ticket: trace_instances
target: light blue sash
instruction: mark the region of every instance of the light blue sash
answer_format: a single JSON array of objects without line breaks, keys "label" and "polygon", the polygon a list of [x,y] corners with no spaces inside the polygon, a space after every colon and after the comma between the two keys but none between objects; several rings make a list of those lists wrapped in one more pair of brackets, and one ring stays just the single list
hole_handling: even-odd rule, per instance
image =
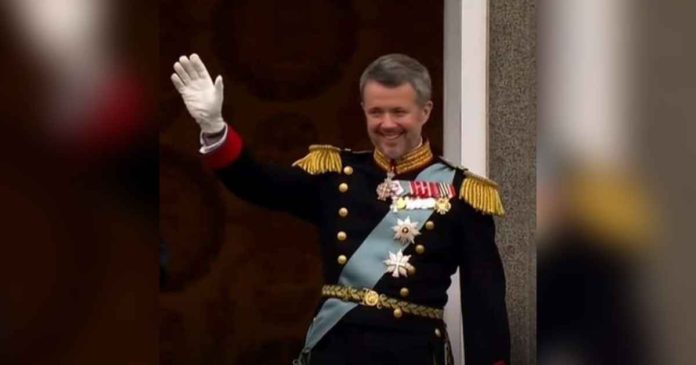
[{"label": "light blue sash", "polygon": [[[389,252],[396,253],[400,250],[404,250],[407,246],[394,239],[394,232],[392,228],[397,224],[397,219],[405,220],[408,216],[412,222],[417,222],[418,229],[422,228],[426,221],[432,214],[434,210],[424,209],[422,210],[402,210],[395,212],[390,210],[382,220],[367,237],[345,265],[339,277],[338,284],[343,286],[357,288],[373,288],[385,273],[386,266],[383,261],[387,258]],[[329,298],[324,303],[309,328],[306,338],[305,346],[300,357],[294,364],[304,365],[308,362],[310,351],[319,341],[345,314],[358,305],[357,303],[343,301],[335,298]],[[433,182],[452,183],[456,171],[441,163],[436,163],[423,170],[415,179]]]}]

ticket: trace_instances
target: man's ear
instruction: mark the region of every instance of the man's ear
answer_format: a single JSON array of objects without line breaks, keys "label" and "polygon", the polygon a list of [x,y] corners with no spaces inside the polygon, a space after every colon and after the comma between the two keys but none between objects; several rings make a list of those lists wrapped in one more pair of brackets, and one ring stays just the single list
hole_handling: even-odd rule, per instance
[{"label": "man's ear", "polygon": [[421,124],[425,124],[429,119],[429,117],[433,107],[433,105],[432,101],[428,101],[423,105],[422,109]]}]

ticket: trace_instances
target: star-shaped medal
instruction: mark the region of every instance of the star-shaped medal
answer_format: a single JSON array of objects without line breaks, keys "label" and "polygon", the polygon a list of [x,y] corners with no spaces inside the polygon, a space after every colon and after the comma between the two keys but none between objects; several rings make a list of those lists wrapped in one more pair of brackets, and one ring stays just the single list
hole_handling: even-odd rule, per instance
[{"label": "star-shaped medal", "polygon": [[435,211],[439,214],[443,215],[447,213],[451,208],[451,203],[450,203],[448,198],[442,197],[437,200],[437,201],[435,205]]},{"label": "star-shaped medal", "polygon": [[400,276],[407,277],[409,271],[413,271],[414,267],[408,262],[411,256],[409,255],[403,255],[403,253],[400,249],[396,254],[389,252],[389,258],[383,261],[387,267],[385,273],[392,273],[393,278],[399,278]]},{"label": "star-shaped medal", "polygon": [[411,222],[410,217],[407,217],[405,220],[397,219],[397,224],[391,228],[395,231],[394,239],[399,241],[403,244],[414,243],[415,236],[420,235],[418,228],[417,229],[418,222]]}]

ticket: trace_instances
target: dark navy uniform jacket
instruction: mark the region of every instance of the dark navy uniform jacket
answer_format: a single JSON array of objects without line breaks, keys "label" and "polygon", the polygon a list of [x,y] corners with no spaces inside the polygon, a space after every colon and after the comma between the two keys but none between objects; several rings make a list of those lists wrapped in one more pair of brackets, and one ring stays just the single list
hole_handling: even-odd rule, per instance
[{"label": "dark navy uniform jacket", "polygon": [[[266,208],[285,211],[315,225],[320,231],[324,284],[336,284],[342,268],[340,256],[349,258],[390,209],[390,202],[377,199],[376,187],[385,179],[389,164],[396,168],[396,180],[412,180],[424,169],[434,163],[440,162],[455,170],[453,185],[458,189],[469,179],[478,198],[452,198],[450,210],[445,214],[432,214],[415,241],[404,250],[404,255],[411,255],[410,263],[416,268],[412,276],[395,278],[386,273],[372,289],[387,296],[430,307],[443,308],[447,301],[447,290],[451,283],[450,278],[459,267],[466,364],[509,364],[509,330],[505,299],[505,278],[502,264],[495,242],[494,214],[503,214],[495,183],[456,167],[433,155],[427,142],[398,162],[390,163],[378,152],[358,152],[327,146],[313,146],[310,153],[293,167],[282,168],[257,161],[232,129],[228,127],[223,144],[204,155],[205,160],[228,189],[238,197]],[[341,321],[374,326],[383,326],[416,331],[430,331],[443,325],[441,321],[411,315],[395,318],[392,311],[359,305],[349,312]]]}]

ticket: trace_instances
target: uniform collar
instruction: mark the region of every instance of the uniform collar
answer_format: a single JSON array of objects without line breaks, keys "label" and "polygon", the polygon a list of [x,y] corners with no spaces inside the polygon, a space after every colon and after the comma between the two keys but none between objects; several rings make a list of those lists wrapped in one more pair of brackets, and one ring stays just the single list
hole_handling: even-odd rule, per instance
[{"label": "uniform collar", "polygon": [[434,156],[431,150],[429,142],[426,140],[419,146],[399,159],[395,161],[384,155],[379,149],[375,148],[373,155],[374,160],[379,167],[388,172],[394,168],[394,173],[397,175],[423,168],[431,162]]}]

